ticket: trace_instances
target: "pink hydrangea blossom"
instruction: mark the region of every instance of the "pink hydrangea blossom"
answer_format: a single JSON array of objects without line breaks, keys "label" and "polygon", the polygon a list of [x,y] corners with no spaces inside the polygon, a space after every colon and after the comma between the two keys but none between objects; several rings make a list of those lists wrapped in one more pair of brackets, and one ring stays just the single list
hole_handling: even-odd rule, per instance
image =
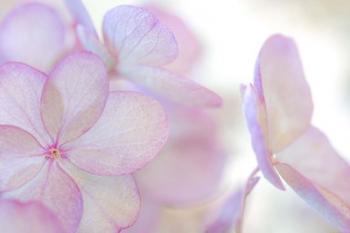
[{"label": "pink hydrangea blossom", "polygon": [[48,76],[29,66],[19,63],[7,63],[0,67],[0,192],[2,198],[12,198],[24,201],[31,200],[40,200],[56,215],[66,232],[96,233],[101,232],[117,232],[131,224],[135,220],[140,204],[139,196],[133,179],[129,174],[142,167],[157,154],[167,139],[167,123],[164,111],[158,102],[139,93],[133,92],[109,92],[109,82],[104,64],[98,57],[89,53],[75,53],[62,60]]},{"label": "pink hydrangea blossom", "polygon": [[44,206],[38,202],[23,203],[13,200],[0,200],[0,228],[2,233],[22,233],[26,232],[37,233],[66,233],[62,228],[59,223],[55,215],[48,209]]},{"label": "pink hydrangea blossom", "polygon": [[72,13],[77,20],[77,28],[80,41],[84,48],[97,54],[102,58],[107,65],[111,73],[118,78],[125,79],[133,83],[140,89],[149,92],[156,97],[175,102],[192,106],[209,107],[213,107],[221,105],[221,98],[211,91],[206,88],[201,86],[193,81],[164,68],[168,64],[176,60],[178,53],[178,45],[172,32],[149,11],[145,8],[130,6],[118,6],[107,12],[104,18],[103,25],[104,45],[100,42],[95,29],[83,4],[78,0],[67,0],[66,2]]},{"label": "pink hydrangea blossom", "polygon": [[296,45],[291,39],[280,35],[275,35],[268,39],[261,50],[258,58],[254,83],[243,88],[245,114],[251,136],[253,148],[256,154],[259,166],[264,176],[279,189],[284,189],[280,177],[317,211],[336,226],[342,232],[350,232],[350,184],[345,177],[350,177],[350,166],[338,155],[322,132],[310,124],[313,108],[310,89],[304,77],[304,73]]}]

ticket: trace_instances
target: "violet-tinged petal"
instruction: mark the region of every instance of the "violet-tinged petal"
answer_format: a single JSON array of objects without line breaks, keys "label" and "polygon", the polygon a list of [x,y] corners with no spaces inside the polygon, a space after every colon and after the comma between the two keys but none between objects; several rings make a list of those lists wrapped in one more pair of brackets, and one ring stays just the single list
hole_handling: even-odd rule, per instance
[{"label": "violet-tinged petal", "polygon": [[222,103],[222,99],[216,94],[210,90],[200,85],[189,79],[170,72],[166,70],[159,68],[148,66],[132,66],[128,67],[121,67],[120,73],[128,79],[147,91],[148,91],[157,96],[171,101],[193,107],[219,107]]},{"label": "violet-tinged petal", "polygon": [[341,198],[350,206],[350,183],[347,178],[350,177],[350,164],[342,158],[333,147],[325,135],[321,131],[314,127],[310,127],[302,136],[285,149],[278,153],[277,158],[278,160],[291,166],[313,182],[317,183],[331,191]]},{"label": "violet-tinged petal", "polygon": [[128,174],[142,167],[148,162],[156,156],[166,141],[168,133],[167,121],[164,111],[159,103],[151,98],[135,92],[111,92],[101,117],[94,126],[77,140],[64,146],[63,150],[67,151],[67,155],[70,160],[79,167],[91,173],[99,175],[113,175]]},{"label": "violet-tinged petal", "polygon": [[57,65],[51,74],[45,85],[41,99],[41,106],[42,118],[49,133],[61,144],[68,142],[75,139],[84,133],[93,126],[100,116],[104,108],[105,103],[108,96],[108,80],[105,67],[102,61],[95,55],[88,53],[75,53],[67,57]]},{"label": "violet-tinged petal", "polygon": [[155,66],[167,64],[175,59],[178,53],[175,39],[172,33],[147,10],[139,7],[129,6],[119,6],[107,12],[104,18],[103,25],[103,30],[105,42],[109,49],[116,57],[117,62],[121,64],[132,64],[155,65]]},{"label": "violet-tinged petal", "polygon": [[303,199],[316,211],[331,223],[335,225],[341,232],[350,232],[350,206],[346,203],[338,196],[332,192],[332,190],[327,189],[310,180],[304,176],[292,167],[284,163],[280,163],[276,165],[279,172],[283,178],[294,191]]},{"label": "violet-tinged petal", "polygon": [[6,199],[11,198],[17,199],[23,201],[40,201],[52,211],[57,217],[64,230],[67,232],[75,232],[77,229],[82,216],[83,206],[81,194],[77,186],[69,175],[64,171],[60,167],[56,162],[48,162],[36,177],[26,184],[18,189],[8,192],[1,193],[1,197]]},{"label": "violet-tinged petal", "polygon": [[69,11],[72,16],[75,23],[75,24],[80,25],[82,26],[96,37],[97,37],[97,33],[95,29],[94,25],[90,16],[86,8],[81,0],[64,0],[65,3]]},{"label": "violet-tinged petal", "polygon": [[40,170],[45,162],[45,158],[41,156],[44,152],[44,150],[36,139],[32,135],[25,131],[14,126],[0,125],[0,192],[11,190],[19,187],[23,185],[33,178]]},{"label": "violet-tinged petal", "polygon": [[140,199],[137,188],[133,179],[132,176],[98,176],[92,175],[81,170],[76,167],[69,162],[64,162],[63,167],[72,177],[77,184],[81,191],[84,205],[84,212],[77,233],[115,233],[126,227],[130,226],[136,220],[140,207]]},{"label": "violet-tinged petal", "polygon": [[266,122],[265,109],[263,104],[260,100],[255,89],[253,85],[249,85],[249,86],[242,88],[243,94],[243,109],[248,127],[251,137],[251,143],[256,156],[259,167],[263,174],[265,178],[271,182],[274,186],[282,190],[285,190],[281,180],[274,167],[273,168],[272,154],[267,144],[266,133]]},{"label": "violet-tinged petal", "polygon": [[242,225],[245,212],[245,208],[247,196],[248,196],[259,180],[259,177],[255,176],[256,171],[253,171],[252,175],[248,179],[244,187],[237,191],[231,193],[221,204],[219,210],[210,218],[213,218],[209,223],[206,228],[206,233],[221,233],[234,231],[236,233],[242,233]]},{"label": "violet-tinged petal", "polygon": [[177,42],[179,51],[176,60],[166,65],[164,68],[174,71],[178,73],[186,73],[190,72],[193,67],[199,59],[202,53],[202,48],[195,34],[181,18],[173,14],[162,9],[162,8],[155,5],[148,5],[144,6],[173,32]]},{"label": "violet-tinged petal", "polygon": [[0,125],[11,125],[16,126],[30,133],[39,141],[41,145],[46,145],[52,142],[42,123],[40,113],[40,97],[45,81],[47,78],[44,74],[26,65],[18,63],[8,63],[0,66],[0,104],[1,108],[0,115]]},{"label": "violet-tinged petal", "polygon": [[268,137],[269,145],[273,153],[278,152],[293,141],[307,129],[309,125],[313,110],[313,106],[311,94],[309,87],[305,79],[303,69],[297,47],[292,39],[280,35],[276,35],[269,38],[263,46],[260,52],[257,63],[255,80],[254,84],[256,87],[260,98],[263,98],[266,108],[266,114],[268,125]]},{"label": "violet-tinged petal", "polygon": [[25,63],[42,70],[47,71],[52,67],[54,63],[62,53],[64,49],[65,37],[65,29],[63,21],[55,10],[55,9],[40,3],[30,3],[19,7],[12,11],[2,22],[0,26],[0,56],[8,61],[16,61]]},{"label": "violet-tinged petal", "polygon": [[0,200],[0,228],[2,233],[22,233],[26,232],[37,233],[66,233],[61,227],[56,217],[52,212],[39,202],[33,202],[23,203],[13,200]]},{"label": "violet-tinged petal", "polygon": [[223,151],[217,143],[215,135],[215,126],[212,118],[203,112],[198,110],[178,109],[172,108],[169,113],[170,135],[167,143],[156,158],[148,165],[136,173],[136,179],[140,188],[145,195],[154,201],[172,205],[182,205],[206,200],[214,195],[217,191],[223,174],[226,161],[226,157]]}]

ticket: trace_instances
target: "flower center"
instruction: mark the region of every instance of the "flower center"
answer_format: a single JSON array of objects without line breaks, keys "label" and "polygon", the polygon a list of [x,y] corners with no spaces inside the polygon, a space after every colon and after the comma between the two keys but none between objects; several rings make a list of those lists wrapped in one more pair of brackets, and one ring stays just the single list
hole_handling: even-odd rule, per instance
[{"label": "flower center", "polygon": [[62,157],[61,153],[59,149],[55,147],[51,147],[48,152],[48,157],[52,159],[58,159]]}]

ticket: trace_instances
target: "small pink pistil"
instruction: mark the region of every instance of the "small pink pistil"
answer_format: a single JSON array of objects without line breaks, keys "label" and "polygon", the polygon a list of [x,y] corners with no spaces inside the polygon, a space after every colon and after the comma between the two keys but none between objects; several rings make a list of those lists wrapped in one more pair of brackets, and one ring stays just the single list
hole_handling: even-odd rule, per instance
[{"label": "small pink pistil", "polygon": [[51,147],[48,151],[48,156],[46,157],[53,159],[60,159],[62,156],[61,152],[58,148],[54,147]]}]

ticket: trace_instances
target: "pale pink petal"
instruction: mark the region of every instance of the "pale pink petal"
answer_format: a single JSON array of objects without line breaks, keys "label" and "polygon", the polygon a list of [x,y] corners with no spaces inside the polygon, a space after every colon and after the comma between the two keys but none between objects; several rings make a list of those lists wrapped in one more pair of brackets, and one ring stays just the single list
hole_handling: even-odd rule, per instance
[{"label": "pale pink petal", "polygon": [[263,174],[265,178],[271,182],[275,186],[280,189],[284,189],[282,182],[275,169],[273,166],[272,158],[272,154],[267,144],[266,139],[266,119],[264,106],[259,99],[256,92],[254,86],[250,85],[244,88],[243,92],[243,109],[245,116],[248,128],[250,132],[251,138],[251,143],[256,156],[259,167]]},{"label": "pale pink petal", "polygon": [[155,66],[167,64],[175,59],[177,55],[177,45],[173,34],[148,11],[145,9],[139,7],[129,6],[119,6],[107,12],[104,18],[103,27],[103,31],[106,44],[114,55],[115,55],[118,63],[123,64],[132,64],[155,65]]},{"label": "pale pink petal", "polygon": [[189,106],[200,107],[219,107],[222,103],[222,99],[216,94],[210,90],[200,85],[189,79],[167,71],[163,69],[147,66],[135,66],[131,67],[122,67],[120,73],[128,79],[138,85],[145,90],[150,92],[160,98]]},{"label": "pale pink petal", "polygon": [[274,154],[279,151],[294,140],[308,128],[313,110],[313,105],[309,87],[304,77],[303,69],[297,48],[293,40],[289,38],[280,35],[276,35],[269,38],[265,43],[259,54],[256,70],[255,85],[259,93],[259,97],[265,101],[268,126],[268,135],[270,148]]},{"label": "pale pink petal", "polygon": [[67,161],[63,166],[78,185],[82,194],[84,205],[84,213],[77,233],[98,233],[102,232],[107,233],[113,233],[118,232],[123,228],[130,226],[136,219],[140,208],[140,199],[137,188],[132,177],[133,176],[104,176],[94,176],[79,169]]},{"label": "pale pink petal", "polygon": [[277,154],[278,160],[289,165],[298,170],[301,174],[309,179],[313,182],[315,182],[330,190],[345,201],[350,207],[350,183],[347,178],[350,177],[350,166],[336,151],[332,146],[326,136],[321,131],[311,126],[302,136],[284,150]]},{"label": "pale pink petal", "polygon": [[41,156],[45,150],[33,136],[27,132],[14,126],[0,125],[0,192],[14,189],[19,187],[31,180],[40,170],[44,164],[45,160],[44,156]]},{"label": "pale pink petal", "polygon": [[332,192],[332,190],[327,189],[313,182],[304,176],[292,167],[284,163],[280,163],[276,165],[279,172],[283,178],[294,191],[302,198],[316,211],[331,223],[335,225],[341,232],[350,232],[350,206],[346,203],[338,196]]},{"label": "pale pink petal", "polygon": [[244,187],[237,191],[233,192],[227,197],[224,200],[219,206],[218,210],[210,212],[210,219],[206,229],[205,233],[217,233],[230,232],[232,231],[236,233],[241,233],[242,229],[243,219],[245,214],[245,210],[246,200],[248,196],[259,180],[259,177],[255,176],[256,171],[254,171],[247,181]]},{"label": "pale pink petal", "polygon": [[0,66],[0,104],[1,108],[0,115],[0,125],[11,125],[16,126],[30,133],[39,141],[41,145],[48,145],[51,141],[42,123],[40,115],[40,97],[45,81],[47,77],[38,71],[26,65],[18,63],[7,63],[7,64]]},{"label": "pale pink petal", "polygon": [[186,73],[190,72],[193,67],[198,61],[202,53],[202,48],[195,34],[186,24],[183,19],[173,14],[162,9],[162,8],[155,5],[146,5],[145,8],[149,10],[153,14],[173,32],[178,43],[179,54],[175,61],[172,62],[164,67],[170,70],[174,71],[178,73]]},{"label": "pale pink petal", "polygon": [[160,104],[151,98],[135,92],[111,92],[102,116],[92,128],[78,139],[73,142],[63,146],[63,148],[67,153],[68,158],[79,167],[94,174],[101,175],[113,175],[128,174],[142,167],[148,162],[156,156],[166,141],[168,133],[167,122],[165,114]]},{"label": "pale pink petal", "polygon": [[54,69],[45,85],[41,99],[41,110],[43,120],[51,136],[61,143],[61,144],[72,140],[78,137],[88,130],[99,118],[103,110],[108,94],[108,80],[105,67],[101,60],[95,55],[88,53],[75,53],[67,57]]},{"label": "pale pink petal", "polygon": [[142,194],[142,198],[141,209],[137,218],[136,222],[130,227],[122,231],[122,233],[152,233],[156,232],[156,227],[161,218],[160,212],[161,209],[159,204],[157,203],[152,202],[143,195]]},{"label": "pale pink petal", "polygon": [[0,200],[0,228],[2,233],[22,233],[26,232],[37,233],[65,233],[61,227],[55,215],[39,202],[34,202],[22,203],[17,201],[11,200]]},{"label": "pale pink petal", "polygon": [[67,232],[75,232],[78,226],[82,216],[83,206],[81,194],[78,187],[71,178],[60,167],[56,162],[48,162],[46,165],[36,177],[20,188],[9,192],[0,193],[3,198],[14,198],[23,201],[39,201],[46,205],[57,217],[64,230]]},{"label": "pale pink petal", "polygon": [[160,202],[173,205],[181,205],[206,200],[214,195],[217,191],[223,174],[226,161],[226,156],[216,141],[213,119],[203,112],[194,110],[180,109],[177,111],[173,108],[169,113],[170,135],[167,143],[156,158],[148,165],[136,173],[136,179],[142,192],[154,201]]},{"label": "pale pink petal", "polygon": [[64,23],[56,11],[52,8],[43,4],[37,3],[30,3],[19,7],[12,11],[2,22],[0,26],[0,53],[3,58],[9,61],[16,61],[23,62],[45,71],[49,70],[62,53],[64,48],[65,36],[65,32]]}]

